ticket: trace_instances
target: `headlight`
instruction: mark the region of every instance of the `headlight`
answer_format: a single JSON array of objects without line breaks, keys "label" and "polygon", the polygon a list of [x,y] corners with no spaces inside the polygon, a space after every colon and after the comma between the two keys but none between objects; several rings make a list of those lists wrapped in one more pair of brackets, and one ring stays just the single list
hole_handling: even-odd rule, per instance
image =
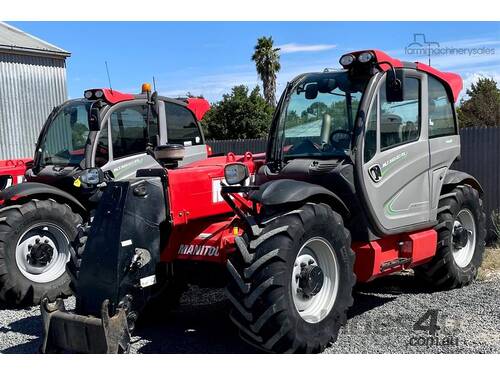
[{"label": "headlight", "polygon": [[371,52],[362,52],[358,57],[358,61],[361,63],[366,63],[372,60],[374,56],[373,55]]},{"label": "headlight", "polygon": [[347,54],[342,56],[339,61],[341,65],[345,67],[350,65],[354,62],[355,58],[355,56],[351,54]]},{"label": "headlight", "polygon": [[80,176],[80,181],[83,183],[87,185],[98,185],[103,182],[104,178],[104,175],[101,169],[97,168],[92,168],[84,170]]},{"label": "headlight", "polygon": [[96,90],[94,94],[97,99],[99,99],[103,97],[103,95],[104,95],[102,90]]},{"label": "headlight", "polygon": [[233,185],[240,184],[244,182],[249,176],[249,172],[247,166],[242,163],[232,163],[226,165],[224,171],[225,179],[228,185]]},{"label": "headlight", "polygon": [[93,92],[90,90],[86,91],[85,90],[84,97],[87,99],[91,99],[93,95]]}]

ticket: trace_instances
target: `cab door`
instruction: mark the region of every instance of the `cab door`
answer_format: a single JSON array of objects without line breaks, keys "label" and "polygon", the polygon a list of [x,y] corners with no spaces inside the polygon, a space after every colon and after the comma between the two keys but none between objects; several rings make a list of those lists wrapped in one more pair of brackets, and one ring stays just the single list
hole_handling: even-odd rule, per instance
[{"label": "cab door", "polygon": [[395,233],[399,231],[405,231],[429,221],[430,213],[429,147],[426,127],[427,115],[426,101],[422,100],[427,88],[426,76],[414,70],[405,70],[404,79],[404,97],[402,102],[390,102],[386,100],[385,78],[381,79],[368,112],[363,150],[362,182],[364,186],[366,203],[377,226],[387,233]]}]

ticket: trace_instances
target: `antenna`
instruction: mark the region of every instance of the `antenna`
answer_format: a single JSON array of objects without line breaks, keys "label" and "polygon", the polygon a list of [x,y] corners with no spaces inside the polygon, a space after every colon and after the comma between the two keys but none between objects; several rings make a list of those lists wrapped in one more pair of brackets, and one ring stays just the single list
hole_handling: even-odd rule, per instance
[{"label": "antenna", "polygon": [[109,70],[107,61],[105,61],[105,64],[107,75],[109,86],[111,93],[113,93],[111,82]]},{"label": "antenna", "polygon": [[156,81],[154,76],[152,77],[153,83],[153,88],[155,92],[156,90]]}]

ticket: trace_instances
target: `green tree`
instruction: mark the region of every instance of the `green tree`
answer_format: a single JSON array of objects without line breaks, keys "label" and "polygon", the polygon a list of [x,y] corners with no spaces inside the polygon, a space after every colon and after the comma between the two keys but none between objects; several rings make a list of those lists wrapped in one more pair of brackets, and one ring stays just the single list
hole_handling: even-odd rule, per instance
[{"label": "green tree", "polygon": [[500,91],[495,80],[491,78],[480,78],[477,82],[472,84],[470,88],[466,92],[469,98],[461,100],[460,104],[457,110],[459,122],[461,127],[481,126],[500,126]]},{"label": "green tree", "polygon": [[281,68],[280,61],[279,48],[275,48],[272,37],[262,37],[257,40],[252,59],[255,63],[257,72],[263,83],[263,88],[264,96],[268,104],[274,107],[276,104],[276,82],[277,74]]},{"label": "green tree", "polygon": [[213,105],[204,117],[202,122],[207,139],[245,139],[266,137],[272,118],[274,110],[272,106],[268,105],[264,98],[260,94],[258,85],[249,93],[248,87],[241,85],[232,88],[231,93],[223,95],[223,99]]}]

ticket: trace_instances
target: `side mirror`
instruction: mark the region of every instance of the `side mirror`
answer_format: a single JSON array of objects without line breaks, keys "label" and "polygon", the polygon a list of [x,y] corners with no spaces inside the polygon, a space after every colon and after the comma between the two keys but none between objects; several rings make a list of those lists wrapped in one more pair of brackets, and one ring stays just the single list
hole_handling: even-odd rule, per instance
[{"label": "side mirror", "polygon": [[249,177],[249,171],[247,166],[243,163],[230,163],[225,166],[224,171],[225,180],[228,185],[232,185],[241,184]]},{"label": "side mirror", "polygon": [[100,129],[100,115],[99,110],[97,107],[91,106],[90,111],[89,109],[88,120],[89,130],[92,131],[99,131]]},{"label": "side mirror", "polygon": [[99,168],[88,168],[90,169],[85,169],[82,173],[79,178],[82,183],[86,185],[98,185],[104,182],[104,175],[103,171]]},{"label": "side mirror", "polygon": [[317,83],[309,83],[305,88],[305,98],[309,100],[311,100],[316,99],[316,98],[318,94],[318,87]]},{"label": "side mirror", "polygon": [[401,70],[396,71],[391,69],[387,71],[386,86],[386,98],[388,102],[402,102],[404,99],[404,86],[403,84],[404,80],[404,76]]}]

